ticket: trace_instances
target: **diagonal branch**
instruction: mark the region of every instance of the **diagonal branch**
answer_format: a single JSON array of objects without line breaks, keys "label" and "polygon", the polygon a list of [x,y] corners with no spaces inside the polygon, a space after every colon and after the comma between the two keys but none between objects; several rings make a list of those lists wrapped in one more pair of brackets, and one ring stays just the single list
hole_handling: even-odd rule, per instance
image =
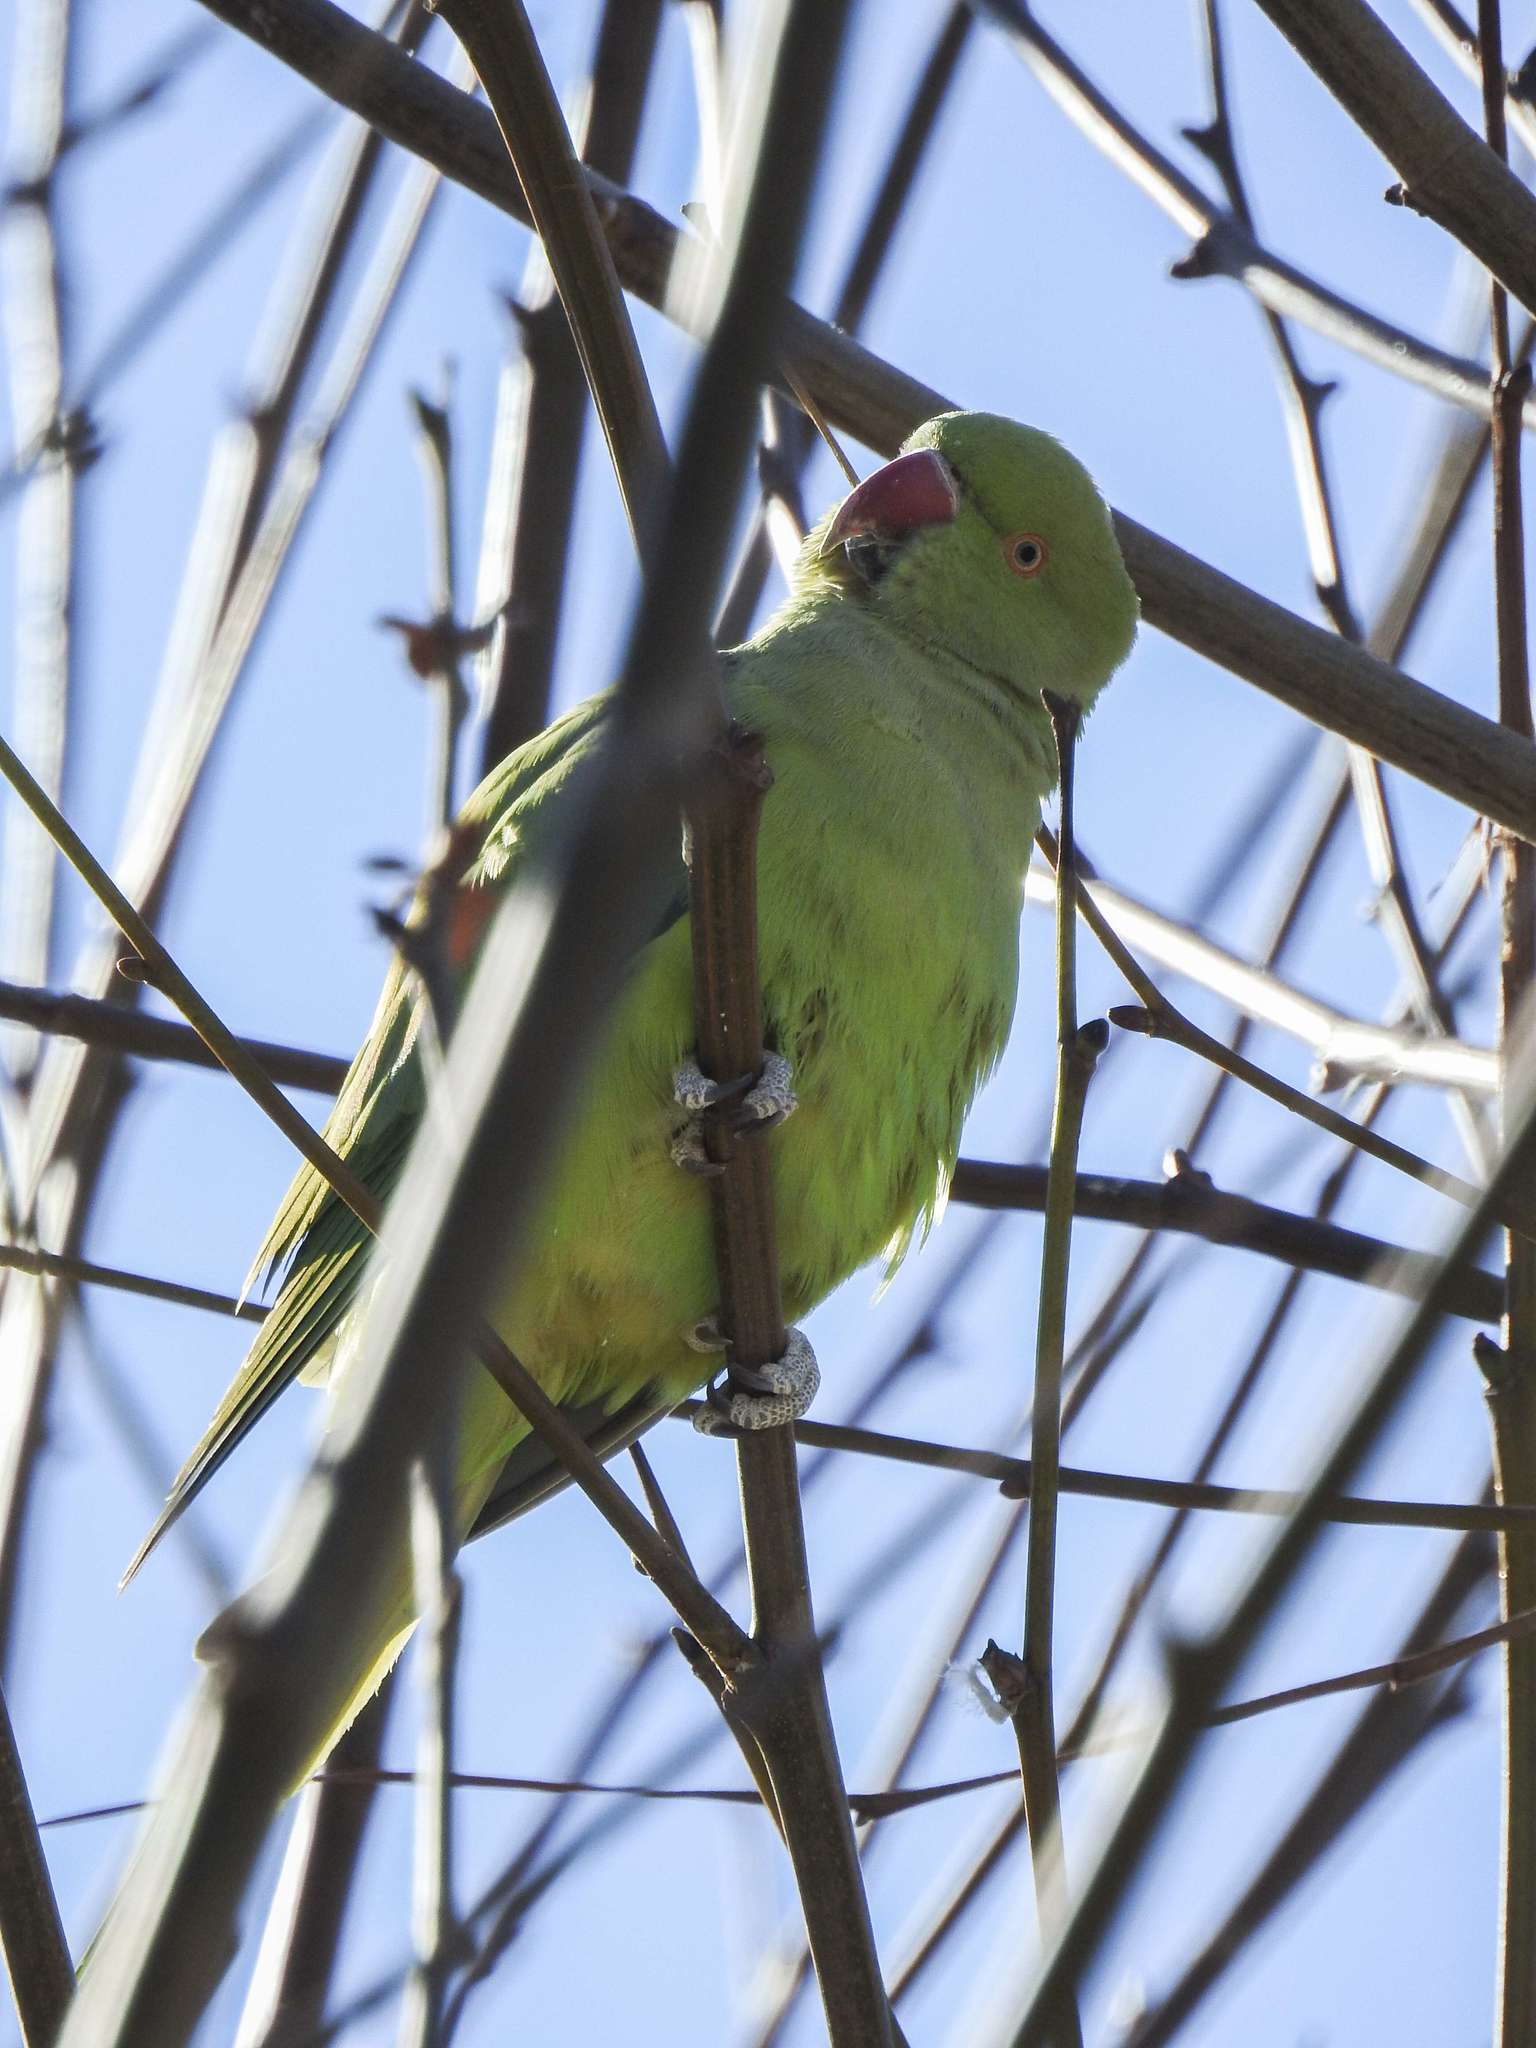
[{"label": "diagonal branch", "polygon": [[1426,215],[1453,234],[1529,311],[1536,312],[1536,199],[1507,165],[1457,113],[1374,12],[1359,0],[1258,0],[1266,14],[1405,181],[1399,201]]},{"label": "diagonal branch", "polygon": [[6,1702],[0,1694],[0,1944],[25,2048],[51,2048],[74,1987],[74,1972]]},{"label": "diagonal branch", "polygon": [[[1193,238],[1193,250],[1171,270],[1181,280],[1223,275],[1241,283],[1270,314],[1295,318],[1329,340],[1451,402],[1488,416],[1487,372],[1480,363],[1448,353],[1353,304],[1263,247],[1240,212],[1223,209],[1125,117],[1042,25],[1024,0],[971,0],[977,10],[991,17],[1052,99],[1092,145],[1143,191],[1178,228]],[[1536,407],[1526,422],[1536,426]]]},{"label": "diagonal branch", "polygon": [[[514,357],[502,370],[484,514],[475,617],[485,617],[506,604],[479,672],[486,705],[480,764],[486,772],[547,723],[589,399],[581,365],[542,250],[534,251],[526,267],[519,302],[509,304],[516,330]],[[619,185],[629,181],[662,13],[660,0],[604,0],[583,116],[572,130],[582,160]]]},{"label": "diagonal branch", "polygon": [[612,258],[598,220],[592,193],[576,156],[522,0],[437,0],[438,9],[465,47],[481,79],[554,276],[607,442],[636,546],[643,555],[664,492],[667,463],[665,445]]}]

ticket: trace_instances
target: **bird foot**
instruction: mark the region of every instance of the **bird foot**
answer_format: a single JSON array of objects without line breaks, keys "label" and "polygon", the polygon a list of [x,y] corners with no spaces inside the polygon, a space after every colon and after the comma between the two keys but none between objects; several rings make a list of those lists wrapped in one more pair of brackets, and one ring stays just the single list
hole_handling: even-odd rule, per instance
[{"label": "bird foot", "polygon": [[693,1417],[695,1428],[706,1435],[730,1431],[753,1432],[780,1426],[798,1420],[809,1408],[820,1385],[820,1369],[809,1341],[800,1329],[790,1328],[782,1357],[760,1368],[733,1366],[722,1386],[710,1385],[703,1404]]},{"label": "bird foot", "polygon": [[708,1178],[724,1169],[707,1155],[703,1125],[704,1113],[721,1104],[729,1105],[730,1126],[739,1137],[767,1131],[785,1120],[797,1107],[790,1064],[782,1055],[768,1051],[756,1080],[746,1076],[727,1083],[716,1083],[705,1076],[692,1055],[673,1074],[673,1092],[677,1103],[691,1114],[673,1135],[669,1149],[674,1163],[687,1172]]}]

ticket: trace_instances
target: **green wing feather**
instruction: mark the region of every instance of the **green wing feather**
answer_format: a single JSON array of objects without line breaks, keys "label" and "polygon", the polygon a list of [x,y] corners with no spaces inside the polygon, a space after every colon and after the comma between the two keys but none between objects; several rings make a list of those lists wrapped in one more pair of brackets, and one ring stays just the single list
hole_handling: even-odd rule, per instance
[{"label": "green wing feather", "polygon": [[[201,1439],[176,1477],[164,1507],[124,1575],[125,1585],[165,1533],[284,1389],[308,1368],[320,1369],[366,1274],[371,1236],[307,1162],[296,1174],[253,1262],[244,1292],[263,1290],[280,1271],[286,1275],[269,1315]],[[371,1026],[323,1128],[326,1139],[382,1202],[387,1202],[401,1173],[425,1103],[423,1073],[415,1049],[416,1011],[409,977],[398,958],[392,965]],[[463,807],[461,824],[483,830],[481,845],[464,878],[471,885],[504,888],[547,838],[547,798],[589,758],[609,700],[595,697],[559,720],[493,770]]]}]

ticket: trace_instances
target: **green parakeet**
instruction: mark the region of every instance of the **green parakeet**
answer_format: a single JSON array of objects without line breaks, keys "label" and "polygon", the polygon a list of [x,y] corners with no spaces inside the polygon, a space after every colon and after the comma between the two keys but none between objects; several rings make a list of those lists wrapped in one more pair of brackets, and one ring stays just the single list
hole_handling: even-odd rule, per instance
[{"label": "green parakeet", "polygon": [[[793,1075],[795,1110],[770,1142],[786,1314],[798,1318],[877,1253],[895,1260],[940,1206],[969,1103],[1003,1049],[1014,1005],[1022,879],[1056,759],[1042,688],[1087,707],[1131,649],[1138,609],[1103,500],[1080,464],[1048,435],[985,413],[950,413],[929,421],[807,537],[789,596],[755,639],[721,657],[730,714],[762,737],[776,779],[760,823],[758,911],[766,1038]],[[517,1275],[495,1300],[491,1318],[514,1352],[606,1451],[703,1382],[709,1366],[691,1341],[718,1306],[707,1187],[679,1165],[694,1027],[687,878],[681,853],[655,906],[654,935],[635,958]],[[307,1164],[297,1175],[256,1259],[256,1278],[287,1270],[269,1318],[175,1487],[141,1557],[293,1377],[345,1379],[371,1242]],[[472,847],[450,945],[467,975],[487,908],[543,845],[589,762],[609,701],[597,696],[557,721],[492,772],[465,807],[459,843]],[[382,1199],[391,1194],[425,1103],[413,978],[397,963],[325,1129],[330,1142]],[[519,1511],[563,1479],[489,1375],[477,1369],[464,1399],[458,1504],[463,1534]],[[380,1631],[374,1670],[337,1674],[338,1723],[376,1680],[410,1619],[407,1535],[401,1527],[400,1605]],[[778,1397],[738,1406],[737,1421],[767,1422],[803,1406],[815,1377],[800,1353]]]}]

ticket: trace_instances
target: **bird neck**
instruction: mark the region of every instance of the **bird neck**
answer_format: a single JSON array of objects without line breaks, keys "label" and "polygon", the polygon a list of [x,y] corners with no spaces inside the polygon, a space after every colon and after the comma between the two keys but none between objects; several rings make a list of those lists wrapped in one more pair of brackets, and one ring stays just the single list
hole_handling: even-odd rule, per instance
[{"label": "bird neck", "polygon": [[941,642],[928,640],[841,596],[814,589],[793,594],[750,644],[737,652],[740,712],[765,733],[772,759],[776,734],[804,739],[835,752],[850,779],[862,770],[878,774],[882,788],[907,815],[887,821],[896,832],[961,831],[1006,865],[1026,866],[1041,802],[1056,780],[1054,745],[1045,707]]}]

